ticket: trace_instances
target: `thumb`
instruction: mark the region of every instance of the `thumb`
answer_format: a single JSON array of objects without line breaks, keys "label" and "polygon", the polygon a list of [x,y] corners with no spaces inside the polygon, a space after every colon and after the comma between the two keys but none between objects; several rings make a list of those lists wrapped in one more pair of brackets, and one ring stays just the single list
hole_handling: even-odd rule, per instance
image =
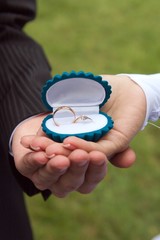
[{"label": "thumb", "polygon": [[115,166],[121,168],[126,168],[130,167],[134,163],[136,159],[136,155],[134,151],[129,147],[127,147],[122,151],[117,153],[117,149],[115,145],[112,141],[106,140],[100,140],[100,142],[98,143],[87,141],[84,140],[76,137],[67,137],[63,142],[63,146],[68,149],[71,150],[78,149],[82,149],[88,152],[95,151],[100,151],[104,153],[108,158],[111,163]]},{"label": "thumb", "polygon": [[129,147],[127,149],[122,152],[118,153],[115,155],[110,159],[108,160],[115,166],[121,168],[127,168],[131,166],[135,163],[136,157],[136,155],[134,151]]}]

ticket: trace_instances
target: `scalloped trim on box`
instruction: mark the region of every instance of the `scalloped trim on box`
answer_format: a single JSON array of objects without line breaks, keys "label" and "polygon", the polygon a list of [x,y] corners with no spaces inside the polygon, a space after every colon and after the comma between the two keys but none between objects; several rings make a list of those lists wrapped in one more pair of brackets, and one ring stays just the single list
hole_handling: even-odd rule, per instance
[{"label": "scalloped trim on box", "polygon": [[42,90],[42,100],[44,104],[48,109],[52,111],[53,110],[52,108],[47,101],[46,96],[46,94],[49,88],[54,84],[60,81],[65,80],[72,78],[83,78],[90,79],[97,82],[101,84],[105,90],[106,94],[104,99],[100,106],[101,107],[105,104],[110,97],[111,92],[112,94],[111,87],[107,81],[103,81],[101,76],[96,76],[91,73],[90,72],[86,73],[82,71],[77,72],[73,71],[69,72],[71,73],[65,72],[63,72],[62,75],[57,74],[51,79],[47,81]]}]

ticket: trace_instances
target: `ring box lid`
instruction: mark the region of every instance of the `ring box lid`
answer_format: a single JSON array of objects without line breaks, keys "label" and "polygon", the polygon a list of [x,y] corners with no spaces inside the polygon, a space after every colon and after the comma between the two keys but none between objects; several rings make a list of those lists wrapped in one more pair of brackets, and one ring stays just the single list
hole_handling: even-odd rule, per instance
[{"label": "ring box lid", "polygon": [[69,73],[65,72],[61,75],[55,75],[52,79],[47,81],[42,90],[42,100],[45,105],[48,109],[52,111],[56,108],[62,106],[69,106],[75,108],[80,108],[82,112],[87,109],[94,112],[99,112],[99,108],[105,104],[109,98],[111,93],[111,87],[107,81],[102,81],[102,76],[96,76],[91,73],[85,73],[82,71],[78,72],[72,71]]}]

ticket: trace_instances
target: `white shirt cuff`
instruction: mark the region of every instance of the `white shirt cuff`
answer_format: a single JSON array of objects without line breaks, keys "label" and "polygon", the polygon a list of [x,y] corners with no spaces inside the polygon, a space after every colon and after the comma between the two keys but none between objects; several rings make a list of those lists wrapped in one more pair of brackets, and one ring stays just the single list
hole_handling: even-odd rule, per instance
[{"label": "white shirt cuff", "polygon": [[157,121],[160,117],[160,73],[158,73],[156,74],[145,75],[141,74],[119,74],[122,75],[126,75],[132,80],[135,82],[141,87],[145,94],[146,98],[147,105],[145,121],[144,120],[143,128],[146,126],[149,120],[153,121]]}]

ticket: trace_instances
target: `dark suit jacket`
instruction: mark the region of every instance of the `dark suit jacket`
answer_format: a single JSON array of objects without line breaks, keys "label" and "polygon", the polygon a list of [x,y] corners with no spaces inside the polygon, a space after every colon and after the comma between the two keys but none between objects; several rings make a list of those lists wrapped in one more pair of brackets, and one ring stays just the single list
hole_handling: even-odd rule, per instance
[{"label": "dark suit jacket", "polygon": [[[46,110],[42,103],[40,94],[42,86],[46,80],[50,79],[50,68],[48,63],[40,46],[24,33],[22,31],[22,27],[29,21],[35,17],[35,10],[36,8],[34,0],[0,0],[0,240],[32,240],[32,235],[31,230],[27,215],[23,198],[23,194],[22,190],[29,195],[33,195],[39,192],[39,190],[35,188],[31,181],[19,174],[15,168],[13,159],[8,152],[8,145],[11,133],[18,123],[31,116]],[[46,198],[50,195],[49,191],[45,191],[41,194]]]}]

